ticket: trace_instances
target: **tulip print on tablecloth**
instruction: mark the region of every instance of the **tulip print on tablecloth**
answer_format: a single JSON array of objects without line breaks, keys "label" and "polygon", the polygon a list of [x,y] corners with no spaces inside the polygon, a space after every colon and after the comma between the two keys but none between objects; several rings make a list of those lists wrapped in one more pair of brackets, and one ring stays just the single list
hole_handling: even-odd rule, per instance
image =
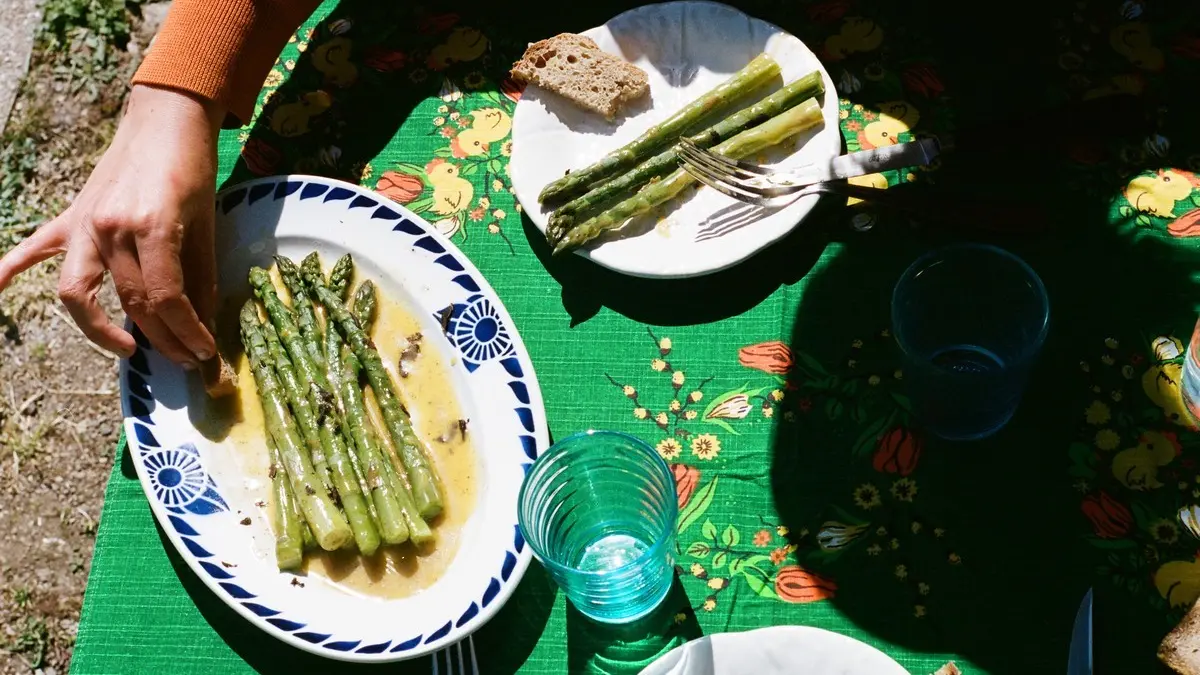
[{"label": "tulip print on tablecloth", "polygon": [[1092,532],[1086,538],[1102,558],[1097,574],[1127,592],[1146,597],[1172,626],[1200,595],[1200,462],[1200,434],[1184,407],[1181,389],[1184,343],[1173,335],[1162,335],[1147,341],[1106,339],[1096,353],[1078,364],[1090,401],[1079,411],[1079,439],[1068,448],[1073,486],[1081,496],[1080,513]]}]

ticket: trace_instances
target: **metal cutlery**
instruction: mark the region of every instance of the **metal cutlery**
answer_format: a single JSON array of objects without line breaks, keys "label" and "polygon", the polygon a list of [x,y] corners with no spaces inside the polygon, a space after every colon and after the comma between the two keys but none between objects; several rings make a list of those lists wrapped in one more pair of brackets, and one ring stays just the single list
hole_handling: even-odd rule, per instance
[{"label": "metal cutlery", "polygon": [[812,193],[805,190],[811,185],[861,176],[904,167],[929,164],[940,152],[938,140],[931,138],[838,156],[826,164],[813,164],[787,169],[777,169],[748,162],[729,159],[700,148],[687,138],[681,138],[677,153],[683,168],[698,179],[728,195],[745,202],[766,206],[778,198]]},{"label": "metal cutlery", "polygon": [[1090,588],[1085,595],[1077,612],[1074,624],[1068,657],[1067,675],[1093,675],[1093,633],[1092,622],[1093,592]]},{"label": "metal cutlery", "polygon": [[432,675],[480,675],[472,635],[467,638],[436,652],[432,655]]}]

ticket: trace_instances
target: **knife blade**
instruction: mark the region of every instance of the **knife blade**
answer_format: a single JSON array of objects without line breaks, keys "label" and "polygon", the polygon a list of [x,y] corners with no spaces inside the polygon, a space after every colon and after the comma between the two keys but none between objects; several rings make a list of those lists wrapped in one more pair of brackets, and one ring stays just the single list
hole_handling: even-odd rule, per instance
[{"label": "knife blade", "polygon": [[1082,600],[1075,619],[1068,656],[1067,675],[1093,675],[1093,633],[1092,624],[1093,592],[1090,588]]}]

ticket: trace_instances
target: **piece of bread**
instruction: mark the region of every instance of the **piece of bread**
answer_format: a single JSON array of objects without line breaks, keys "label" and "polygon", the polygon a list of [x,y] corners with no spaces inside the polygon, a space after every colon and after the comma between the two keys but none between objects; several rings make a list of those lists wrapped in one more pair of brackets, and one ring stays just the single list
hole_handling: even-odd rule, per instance
[{"label": "piece of bread", "polygon": [[944,665],[932,674],[935,675],[962,675],[961,671],[953,661]]},{"label": "piece of bread", "polygon": [[200,365],[200,371],[203,379],[206,392],[210,398],[216,399],[231,395],[237,391],[238,383],[237,373],[223,356],[218,356]]},{"label": "piece of bread", "polygon": [[1174,629],[1161,642],[1157,655],[1161,662],[1180,675],[1200,675],[1200,600],[1188,612]]},{"label": "piece of bread", "polygon": [[521,59],[512,67],[512,77],[518,81],[534,84],[559,94],[580,107],[600,113],[610,120],[614,118],[625,103],[644,97],[649,91],[648,76],[643,70],[615,56],[602,51],[594,41],[584,36],[565,33],[530,45]]}]

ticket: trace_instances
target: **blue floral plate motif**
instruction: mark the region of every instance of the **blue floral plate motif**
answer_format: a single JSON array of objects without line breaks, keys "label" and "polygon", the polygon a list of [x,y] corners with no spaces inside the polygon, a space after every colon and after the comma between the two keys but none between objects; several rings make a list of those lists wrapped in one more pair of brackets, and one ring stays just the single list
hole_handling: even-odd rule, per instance
[{"label": "blue floral plate motif", "polygon": [[[130,453],[153,512],[183,559],[211,591],[256,627],[293,646],[333,659],[368,662],[393,661],[427,654],[466,637],[492,617],[512,593],[532,557],[517,527],[517,495],[526,470],[549,442],[540,390],[528,354],[509,315],[482,275],[449,240],[416,215],[378,195],[350,184],[312,176],[285,176],[252,181],[226,189],[217,196],[221,293],[232,307],[250,295],[245,275],[251,265],[268,265],[274,253],[299,257],[317,249],[328,262],[345,252],[353,254],[359,269],[421,321],[427,347],[439,348],[453,366],[452,380],[464,414],[470,418],[479,465],[476,504],[450,567],[434,585],[405,599],[384,600],[359,596],[311,575],[298,585],[294,575],[277,571],[267,511],[249,498],[248,484],[267,477],[248,475],[227,443],[210,440],[194,426],[191,394],[184,372],[157,353],[135,327],[138,350],[121,365],[122,401]],[[447,307],[453,308],[444,334],[440,327]]]}]

